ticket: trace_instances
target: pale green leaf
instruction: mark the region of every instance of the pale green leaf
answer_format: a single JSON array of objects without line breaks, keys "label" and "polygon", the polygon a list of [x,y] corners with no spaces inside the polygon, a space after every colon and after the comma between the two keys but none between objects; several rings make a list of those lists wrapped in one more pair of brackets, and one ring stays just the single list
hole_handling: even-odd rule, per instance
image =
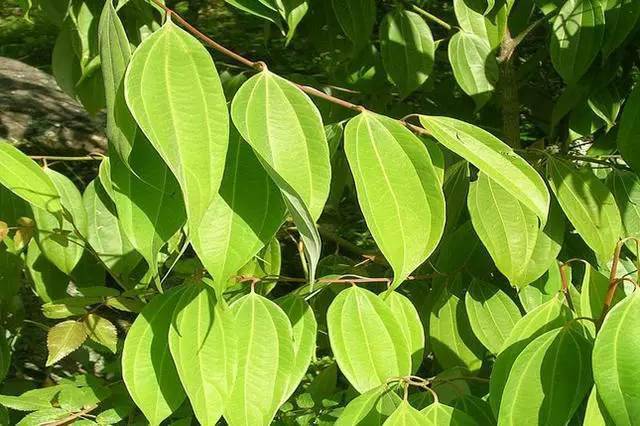
[{"label": "pale green leaf", "polygon": [[516,154],[510,147],[488,132],[478,127],[452,118],[431,116],[420,116],[420,122],[439,142],[474,165],[535,213],[544,224],[547,220],[550,200],[549,193],[545,184],[540,175],[521,157]]},{"label": "pale green leaf", "polygon": [[143,413],[152,426],[158,425],[181,405],[185,397],[184,391],[180,383],[179,376],[170,354],[168,336],[172,321],[174,310],[185,287],[177,287],[165,293],[154,296],[138,316],[129,330],[125,340],[122,356],[122,375],[130,396]]},{"label": "pale green leaf", "polygon": [[247,425],[270,424],[284,397],[288,392],[294,364],[294,347],[292,326],[285,313],[273,302],[253,292],[235,302],[231,307],[234,317],[238,351],[237,360],[237,374],[234,385],[224,408],[224,416],[229,424],[242,424]]},{"label": "pale green leaf", "polygon": [[335,424],[337,426],[368,426],[370,425],[381,426],[384,422],[395,410],[403,401],[395,392],[392,386],[385,383],[366,392],[350,401],[341,414]]},{"label": "pale green leaf", "polygon": [[472,426],[477,425],[476,421],[465,413],[457,409],[441,403],[437,402],[431,404],[422,410],[421,413],[425,419],[424,424],[426,426]]},{"label": "pale green leaf", "polygon": [[542,276],[532,283],[520,289],[518,296],[526,312],[530,312],[539,306],[552,299],[561,289],[562,283],[558,261],[553,261],[549,268]]},{"label": "pale green leaf", "polygon": [[520,312],[517,306],[506,293],[489,283],[474,279],[465,295],[465,305],[471,328],[478,339],[491,353],[496,354],[500,351],[504,342],[521,316]]},{"label": "pale green leaf", "polygon": [[356,185],[358,200],[371,233],[394,272],[393,289],[403,282],[410,273],[427,259],[440,240],[444,227],[445,213],[444,198],[435,169],[425,146],[415,135],[396,121],[386,117],[368,112],[364,112],[349,121],[345,130],[345,150]]},{"label": "pale green leaf", "polygon": [[626,163],[631,167],[637,175],[640,171],[640,150],[638,150],[638,141],[637,136],[640,132],[640,84],[636,84],[632,91],[628,96],[621,116],[617,138],[617,147]]},{"label": "pale green leaf", "polygon": [[315,223],[321,213],[328,196],[331,178],[329,151],[319,111],[306,94],[290,82],[268,71],[264,71],[250,79],[240,88],[233,100],[231,111],[233,121],[242,137],[248,142],[271,177],[280,189],[304,243],[309,265],[309,277],[312,282],[315,277],[315,269],[320,256],[321,242]]},{"label": "pale green leaf", "polygon": [[309,10],[309,4],[307,0],[280,0],[282,4],[282,14],[286,21],[288,28],[286,36],[286,44],[290,43],[294,36],[298,26]]},{"label": "pale green leaf", "polygon": [[[604,304],[609,288],[610,281],[608,276],[593,268],[590,264],[586,264],[582,282],[580,297],[580,306],[581,310],[580,314],[590,318],[599,319],[602,313]],[[612,301],[612,306],[624,298],[625,294],[622,285],[618,285],[615,292]]]},{"label": "pale green leaf", "polygon": [[425,423],[425,418],[424,414],[414,408],[405,400],[403,400],[395,411],[386,420],[383,425],[386,426],[423,426]]},{"label": "pale green leaf", "polygon": [[315,358],[316,346],[317,322],[313,311],[305,299],[292,293],[275,301],[283,310],[291,322],[293,334],[294,358],[290,378],[288,392],[285,393],[282,399],[282,404],[286,401],[296,389],[307,372],[311,361]]},{"label": "pale green leaf", "polygon": [[385,70],[391,81],[399,88],[402,95],[408,95],[424,83],[432,71],[434,60],[435,46],[432,34],[424,19],[419,14],[396,8],[387,14],[380,25],[380,49]]},{"label": "pale green leaf", "polygon": [[95,314],[91,313],[82,320],[85,327],[87,336],[92,340],[106,347],[114,353],[116,352],[118,339],[117,336],[117,332],[116,328],[112,322]]},{"label": "pale green leaf", "polygon": [[550,178],[549,183],[562,209],[580,236],[595,253],[598,259],[606,262],[613,256],[615,247],[622,231],[621,219],[619,211],[613,196],[607,187],[587,167],[577,168],[567,161],[556,159],[549,159],[548,166]]},{"label": "pale green leaf", "polygon": [[57,216],[39,208],[33,208],[34,218],[37,226],[36,239],[44,256],[63,272],[69,275],[79,263],[84,251],[84,241],[88,232],[88,222],[81,195],[74,183],[67,177],[51,169],[46,168],[45,172],[55,186],[59,194],[63,209],[62,228],[60,224],[60,220]]},{"label": "pale green leaf", "polygon": [[48,175],[32,160],[8,142],[0,138],[0,163],[3,167],[0,171],[0,184],[35,207],[50,213],[57,214],[63,209],[60,200],[60,196],[56,188]]},{"label": "pale green leaf", "polygon": [[327,313],[328,332],[332,350],[341,371],[358,392],[364,393],[386,382],[389,378],[409,375],[411,371],[411,349],[400,324],[393,312],[382,300],[370,291],[357,287],[352,287],[341,292],[332,302]]},{"label": "pale green leaf", "polygon": [[463,91],[473,99],[477,109],[482,108],[491,98],[497,82],[499,72],[497,62],[488,42],[474,34],[461,31],[453,35],[448,46],[448,56],[456,81]]},{"label": "pale green leaf", "polygon": [[370,37],[372,32],[376,17],[376,4],[375,0],[331,0],[331,2],[335,15],[340,26],[345,34],[353,43],[356,51],[368,43]]},{"label": "pale green leaf", "polygon": [[412,365],[412,373],[416,372],[422,364],[423,360],[425,345],[425,334],[423,326],[416,308],[411,300],[400,293],[394,291],[385,295],[386,297],[385,301],[394,315],[399,321],[406,339],[407,339],[411,353]]},{"label": "pale green leaf", "polygon": [[593,365],[594,377],[598,394],[612,419],[615,424],[623,426],[637,424],[640,420],[640,382],[636,379],[640,373],[640,365],[637,361],[640,341],[640,293],[636,291],[631,295],[616,305],[607,315],[597,336],[593,352]]},{"label": "pale green leaf", "polygon": [[232,129],[230,139],[225,171],[219,192],[202,219],[202,224],[192,238],[192,243],[205,267],[214,278],[215,287],[222,293],[229,278],[236,274],[238,270],[250,261],[272,238],[282,223],[285,215],[285,208],[280,192],[253,153],[250,146],[242,140],[236,131]]},{"label": "pale green leaf", "polygon": [[487,11],[486,2],[483,5],[483,0],[454,0],[453,3],[455,15],[461,29],[480,38],[489,44],[491,50],[496,49],[501,43],[506,28],[507,20],[507,9],[504,5],[489,13],[484,13]]},{"label": "pale green leaf", "polygon": [[87,337],[87,333],[83,323],[73,320],[69,320],[57,324],[49,330],[47,337],[47,346],[48,354],[46,366],[52,365],[65,357],[80,347]]},{"label": "pale green leaf", "polygon": [[429,346],[433,352],[436,360],[443,369],[458,367],[463,367],[472,372],[478,371],[481,366],[485,351],[482,345],[474,335],[466,312],[464,303],[454,294],[445,289],[431,310],[429,322]]},{"label": "pale green leaf", "polygon": [[87,216],[88,228],[87,240],[95,252],[112,273],[126,277],[137,266],[141,259],[140,255],[136,252],[121,228],[119,219],[116,215],[115,206],[98,180],[93,180],[87,187],[83,195],[83,202]]},{"label": "pale green leaf", "polygon": [[162,28],[143,41],[133,54],[125,79],[125,93],[126,101],[137,123],[176,177],[182,190],[191,232],[196,232],[208,207],[217,195],[223,173],[229,134],[229,118],[221,83],[211,56],[199,41],[172,23],[169,18]]},{"label": "pale green leaf", "polygon": [[232,388],[235,374],[236,348],[236,339],[232,313],[216,295],[213,289],[204,283],[191,284],[183,291],[175,310],[169,334],[169,346],[178,374],[196,417],[202,425],[215,425],[222,415],[225,402]]},{"label": "pale green leaf", "polygon": [[575,83],[584,75],[600,50],[605,30],[604,26],[605,18],[601,0],[567,0],[561,8],[553,22],[550,45],[551,60],[555,69],[566,82]]},{"label": "pale green leaf", "polygon": [[567,424],[592,386],[591,359],[592,343],[588,341],[577,331],[575,326],[569,326],[552,330],[536,338],[517,356],[504,387],[498,420],[498,425],[563,425]]},{"label": "pale green leaf", "polygon": [[588,399],[583,421],[582,426],[605,426],[614,424],[607,412],[601,399],[598,394],[595,385],[592,389]]}]

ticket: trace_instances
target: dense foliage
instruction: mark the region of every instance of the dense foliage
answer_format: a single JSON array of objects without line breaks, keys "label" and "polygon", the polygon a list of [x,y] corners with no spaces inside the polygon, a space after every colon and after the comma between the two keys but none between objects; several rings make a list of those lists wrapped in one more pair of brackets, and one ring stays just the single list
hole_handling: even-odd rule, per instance
[{"label": "dense foliage", "polygon": [[[44,20],[58,29],[50,68],[60,88],[94,114],[105,110],[108,153],[80,158],[97,167],[79,176],[64,156],[31,156],[14,141],[0,141],[0,374],[5,380],[0,397],[0,424],[38,425],[89,424],[257,425],[278,424],[401,425],[639,425],[640,417],[640,293],[636,292],[640,241],[640,101],[640,2],[636,0],[460,0],[446,1],[304,0],[247,0],[163,2],[159,0],[21,0],[25,20]],[[216,42],[196,26],[210,8],[233,13],[241,46],[232,46],[223,30]],[[18,350],[29,339],[44,347],[46,334],[46,360]],[[265,37],[258,48],[247,40]]]}]

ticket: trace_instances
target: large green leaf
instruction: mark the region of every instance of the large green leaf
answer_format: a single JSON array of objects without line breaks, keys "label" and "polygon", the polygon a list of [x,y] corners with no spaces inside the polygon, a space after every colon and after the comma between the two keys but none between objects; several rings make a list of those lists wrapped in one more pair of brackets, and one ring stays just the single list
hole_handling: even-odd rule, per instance
[{"label": "large green leaf", "polygon": [[[349,121],[345,130],[345,150],[356,185],[358,200],[369,228],[380,249],[394,270],[393,288],[397,287],[416,268],[426,260],[438,244],[444,228],[445,213],[444,198],[437,176],[426,147],[415,135],[396,121],[386,117],[368,112],[364,112]],[[414,235],[422,235],[417,240]]]},{"label": "large green leaf", "polygon": [[423,426],[425,423],[425,415],[411,406],[407,400],[403,400],[397,408],[388,419],[384,422],[384,426]]},{"label": "large green leaf", "polygon": [[598,179],[588,167],[577,168],[567,161],[556,159],[549,159],[548,164],[550,179],[550,185],[562,209],[579,234],[600,260],[607,262],[613,255],[614,250],[621,233],[621,219],[619,211],[613,196],[605,184]]},{"label": "large green leaf", "polygon": [[489,44],[491,50],[496,49],[501,43],[506,28],[507,20],[507,10],[504,5],[489,13],[485,13],[486,9],[486,3],[481,0],[454,0],[453,3],[455,15],[459,25],[463,31],[474,35],[480,38]]},{"label": "large green leaf", "polygon": [[304,298],[292,293],[276,301],[276,302],[283,310],[291,322],[293,334],[294,356],[293,364],[291,370],[288,391],[284,394],[281,402],[283,403],[291,396],[298,386],[305,375],[313,358],[315,357],[316,347],[317,324],[314,312]]},{"label": "large green leaf", "polygon": [[225,408],[224,415],[229,424],[257,425],[270,424],[284,397],[288,391],[294,363],[294,348],[292,326],[285,313],[273,302],[251,291],[251,293],[233,303],[231,308],[235,316],[235,326],[238,351],[237,360],[237,373],[234,384]]},{"label": "large green leaf", "polygon": [[575,325],[552,330],[536,338],[520,353],[514,363],[504,388],[498,419],[498,425],[563,425],[567,424],[592,386],[591,357],[592,343],[585,339]]},{"label": "large green leaf", "polygon": [[231,110],[233,121],[242,137],[249,143],[273,180],[282,192],[290,212],[302,237],[309,262],[309,274],[312,281],[315,277],[315,269],[320,256],[321,242],[315,224],[322,211],[328,196],[331,178],[329,151],[324,130],[319,112],[308,96],[290,82],[268,71],[264,71],[249,79],[239,90],[233,100]]},{"label": "large green leaf", "polygon": [[452,36],[448,46],[448,57],[456,80],[458,84],[466,94],[473,98],[478,110],[491,99],[499,74],[498,65],[488,42],[474,34],[460,31]]},{"label": "large green leaf", "polygon": [[520,319],[515,325],[497,357],[491,373],[489,399],[493,412],[497,415],[500,409],[502,397],[507,380],[511,377],[511,370],[516,359],[519,355],[531,341],[548,331],[561,327],[572,318],[572,312],[564,303],[564,297],[558,293],[554,298],[536,308]]},{"label": "large green leaf", "polygon": [[464,303],[454,294],[445,289],[433,307],[429,318],[429,345],[439,365],[444,369],[456,367],[463,367],[472,372],[477,371],[481,366],[484,353],[484,348],[473,332],[466,312]]},{"label": "large green leaf", "polygon": [[285,215],[285,208],[280,192],[263,168],[248,144],[244,142],[236,131],[232,129],[227,156],[225,172],[218,195],[210,205],[202,220],[202,224],[192,238],[192,244],[204,265],[214,278],[214,286],[222,293],[229,278],[254,257],[272,238],[282,223]]},{"label": "large green leaf", "polygon": [[622,221],[622,228],[624,232],[623,237],[640,237],[640,178],[635,173],[621,170],[612,170],[607,179],[606,183],[614,196],[620,212]]},{"label": "large green leaf", "polygon": [[353,399],[344,409],[336,422],[336,426],[381,426],[384,422],[395,410],[402,402],[401,398],[396,394],[392,386],[387,384],[383,384],[372,389]]},{"label": "large green leaf", "polygon": [[368,43],[376,18],[376,4],[375,0],[330,0],[338,22],[340,26],[348,38],[354,43],[356,51]]},{"label": "large green leaf", "polygon": [[125,79],[125,93],[126,101],[137,123],[176,177],[182,190],[191,232],[196,232],[207,209],[217,195],[223,173],[229,134],[229,118],[222,86],[212,58],[202,44],[168,19],[162,28],[143,41],[133,54]]},{"label": "large green leaf", "polygon": [[327,312],[327,321],[329,337],[333,353],[341,371],[358,392],[364,393],[386,382],[389,378],[409,375],[411,371],[411,350],[400,323],[387,304],[370,291],[354,286],[341,292],[333,301]]},{"label": "large green leaf", "polygon": [[50,302],[56,299],[60,299],[68,296],[66,291],[70,280],[68,276],[52,264],[41,252],[40,248],[35,240],[31,240],[29,244],[25,261],[26,266],[34,286],[34,289],[39,298],[44,302]]},{"label": "large green leaf", "polygon": [[236,348],[236,339],[232,313],[216,295],[213,289],[203,283],[195,283],[189,285],[182,293],[175,309],[169,333],[169,345],[174,363],[183,386],[198,421],[204,425],[215,425],[223,414],[224,404],[232,387],[235,374]]},{"label": "large green leaf", "polygon": [[124,345],[122,356],[122,376],[131,397],[152,425],[158,425],[182,404],[185,397],[178,373],[171,357],[169,346],[168,335],[171,325],[174,310],[182,294],[184,287],[177,287],[163,294],[154,296],[138,316],[128,332]]},{"label": "large green leaf", "polygon": [[626,163],[631,167],[637,175],[640,171],[640,152],[638,149],[638,144],[637,135],[640,134],[640,84],[636,84],[632,91],[629,95],[625,103],[619,126],[617,137],[617,146]]},{"label": "large green leaf", "polygon": [[50,178],[36,163],[8,142],[0,138],[0,162],[3,166],[0,170],[0,184],[35,207],[50,213],[55,214],[59,213],[62,209],[60,197],[56,188]]},{"label": "large green leaf", "polygon": [[426,420],[422,423],[426,426],[439,426],[443,425],[456,426],[472,426],[477,424],[477,422],[465,413],[460,410],[438,402],[434,402],[422,410],[421,413]]},{"label": "large green leaf", "polygon": [[87,216],[88,226],[87,240],[101,260],[114,274],[126,277],[140,262],[141,257],[135,250],[120,227],[119,220],[115,212],[115,206],[98,180],[96,179],[87,186],[83,195],[83,202]]},{"label": "large green leaf", "polygon": [[425,334],[422,323],[416,308],[409,298],[395,291],[387,294],[385,300],[389,307],[400,323],[403,332],[409,344],[412,362],[412,372],[415,373],[422,364],[423,360],[425,345]]},{"label": "large green leaf", "polygon": [[601,0],[567,0],[561,8],[554,20],[551,35],[550,48],[551,60],[556,70],[567,83],[576,83],[586,72],[600,50],[605,30],[604,26],[605,18]]},{"label": "large green leaf", "polygon": [[538,236],[538,219],[533,211],[527,208],[503,188],[484,174],[480,174],[477,181],[471,184],[468,197],[468,207],[473,226],[481,240],[493,259],[497,267],[509,280],[512,285],[518,287],[527,284],[525,277],[527,265],[532,256]]},{"label": "large green leaf", "polygon": [[550,198],[546,185],[538,173],[522,158],[515,153],[510,147],[488,132],[478,127],[453,118],[430,116],[420,116],[420,122],[439,142],[474,165],[535,213],[545,224],[547,220]]},{"label": "large green leaf", "polygon": [[127,107],[124,95],[124,81],[125,73],[131,57],[131,48],[122,23],[119,18],[111,0],[107,0],[104,4],[98,27],[100,56],[102,74],[105,86],[105,94],[107,114],[106,132],[110,145],[127,165],[138,127]]},{"label": "large green leaf", "polygon": [[640,342],[640,293],[636,290],[632,295],[616,305],[607,315],[597,336],[593,352],[593,365],[594,377],[598,393],[607,411],[616,425],[636,425],[640,420],[640,382],[636,379],[640,373],[640,365],[637,360]]},{"label": "large green leaf", "polygon": [[153,275],[157,275],[157,260],[160,250],[183,225],[186,219],[184,206],[179,186],[175,178],[149,142],[140,134],[129,157],[129,168],[116,154],[109,157],[110,185],[113,190],[113,199],[122,231],[135,249],[140,253],[147,263]]},{"label": "large green leaf", "polygon": [[60,196],[60,200],[64,209],[62,227],[57,216],[39,208],[33,208],[34,218],[37,226],[36,239],[44,256],[63,272],[69,275],[79,262],[83,254],[85,246],[84,241],[88,232],[88,225],[87,216],[82,201],[82,196],[73,182],[65,176],[51,169],[47,168],[45,172],[55,186]]},{"label": "large green leaf", "polygon": [[608,0],[601,3],[606,6],[604,15],[605,21],[605,32],[602,47],[603,56],[606,58],[617,48],[621,45],[634,30],[640,17],[640,3],[633,0]]},{"label": "large green leaf", "polygon": [[435,46],[432,34],[424,19],[415,13],[397,8],[387,14],[380,25],[380,44],[382,58],[385,70],[392,82],[399,88],[402,95],[407,95],[422,85],[431,73],[434,61]]},{"label": "large green leaf", "polygon": [[517,306],[508,295],[490,283],[474,280],[471,284],[465,297],[465,305],[471,328],[478,339],[491,353],[496,354],[500,351],[504,342],[521,316],[520,312]]}]

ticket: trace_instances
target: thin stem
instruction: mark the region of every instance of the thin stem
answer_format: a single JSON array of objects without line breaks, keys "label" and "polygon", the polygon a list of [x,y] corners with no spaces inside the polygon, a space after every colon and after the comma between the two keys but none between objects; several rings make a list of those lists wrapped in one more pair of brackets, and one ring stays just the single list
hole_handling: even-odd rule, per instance
[{"label": "thin stem", "polygon": [[609,286],[605,298],[601,315],[596,324],[596,329],[599,330],[613,302],[613,300],[618,284],[620,281],[617,277],[617,271],[622,248],[625,240],[620,240],[617,244],[615,250],[610,274],[609,281]]},{"label": "thin stem", "polygon": [[443,20],[421,8],[416,5],[411,5],[411,9],[415,12],[419,14],[437,24],[450,31],[453,29],[453,26],[449,24]]},{"label": "thin stem", "polygon": [[75,420],[86,415],[92,411],[98,408],[98,405],[93,405],[89,407],[77,412],[70,415],[60,420],[50,422],[42,423],[43,426],[60,426],[70,424]]},{"label": "thin stem", "polygon": [[100,154],[95,155],[79,156],[49,156],[41,155],[29,156],[32,160],[51,161],[102,161],[104,156]]}]

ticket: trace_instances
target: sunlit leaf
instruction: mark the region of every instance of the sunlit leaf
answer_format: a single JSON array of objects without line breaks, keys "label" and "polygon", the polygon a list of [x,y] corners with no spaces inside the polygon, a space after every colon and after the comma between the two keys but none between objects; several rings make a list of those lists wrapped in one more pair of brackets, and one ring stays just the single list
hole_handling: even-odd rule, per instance
[{"label": "sunlit leaf", "polygon": [[111,352],[115,353],[118,339],[117,338],[117,330],[111,321],[92,313],[86,316],[83,321],[84,326],[86,330],[87,337],[111,350]]},{"label": "sunlit leaf", "polygon": [[416,308],[411,300],[397,291],[388,294],[384,300],[389,306],[394,315],[398,319],[409,345],[411,351],[412,365],[412,372],[415,373],[421,365],[423,360],[425,345],[425,334],[422,323]]},{"label": "sunlit leaf", "polygon": [[47,343],[48,355],[46,365],[49,366],[54,364],[68,355],[80,347],[87,337],[87,333],[83,323],[73,320],[69,320],[57,324],[49,330],[47,337]]},{"label": "sunlit leaf", "polygon": [[336,426],[357,426],[374,425],[381,426],[384,422],[395,410],[401,404],[402,399],[397,395],[392,387],[386,384],[382,384],[353,399],[345,408],[336,422]]}]

